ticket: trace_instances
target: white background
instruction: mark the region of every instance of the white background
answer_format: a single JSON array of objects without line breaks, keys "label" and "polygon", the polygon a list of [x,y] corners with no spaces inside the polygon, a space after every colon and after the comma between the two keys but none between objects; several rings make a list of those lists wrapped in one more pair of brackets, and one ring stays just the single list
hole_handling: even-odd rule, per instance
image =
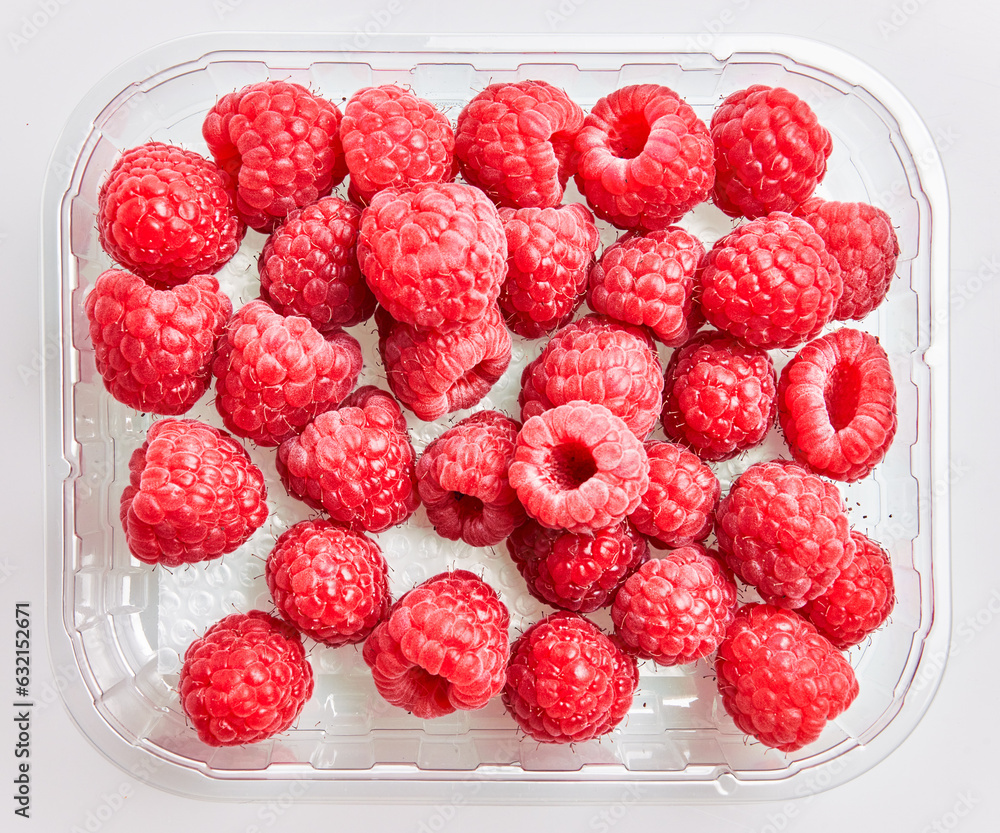
[{"label": "white background", "polygon": [[[59,130],[81,96],[120,62],[162,41],[196,32],[242,30],[362,31],[377,20],[376,10],[396,9],[379,28],[392,32],[710,33],[714,31],[795,34],[825,41],[855,54],[885,75],[911,100],[939,141],[951,196],[952,553],[954,650],[937,697],[911,736],[884,762],[843,787],[792,803],[763,805],[504,807],[363,806],[303,804],[274,810],[258,805],[216,804],[176,797],[140,783],[104,759],[80,734],[59,704],[36,711],[32,749],[33,803],[29,822],[12,815],[13,727],[5,724],[0,737],[0,829],[142,831],[208,830],[238,833],[271,820],[275,830],[353,829],[419,831],[448,819],[445,830],[594,830],[613,820],[617,829],[725,831],[862,831],[996,830],[1000,821],[997,700],[1000,683],[1000,558],[997,553],[995,484],[1000,458],[997,436],[997,317],[1000,307],[1000,241],[996,232],[1000,169],[997,159],[1000,12],[992,2],[925,0],[854,0],[782,4],[763,0],[712,0],[686,3],[583,0],[431,0],[309,0],[288,10],[272,0],[175,0],[160,15],[143,18],[144,9],[168,6],[109,0],[6,0],[0,7],[0,167],[0,282],[4,323],[0,330],[0,429],[4,460],[0,522],[7,531],[0,553],[0,696],[12,689],[13,601],[28,600],[35,611],[33,690],[53,685],[43,635],[42,526],[39,379],[39,225],[43,176]],[[31,17],[45,24],[31,30]]]}]

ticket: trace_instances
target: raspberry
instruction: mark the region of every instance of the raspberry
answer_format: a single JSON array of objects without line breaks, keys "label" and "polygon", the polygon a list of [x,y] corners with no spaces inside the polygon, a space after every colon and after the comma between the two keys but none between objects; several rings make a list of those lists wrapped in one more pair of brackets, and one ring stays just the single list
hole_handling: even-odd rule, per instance
[{"label": "raspberry", "polygon": [[596,530],[591,534],[580,534],[545,528],[532,519],[513,532],[507,540],[507,549],[533,597],[552,606],[581,613],[588,613],[608,604],[613,593],[648,555],[648,544],[625,523]]},{"label": "raspberry", "polygon": [[649,463],[643,446],[623,421],[602,405],[575,401],[548,410],[527,420],[517,438],[513,463],[509,470],[509,479],[528,515],[547,527],[575,532],[587,532],[618,523],[635,510],[649,483]]},{"label": "raspberry", "polygon": [[615,633],[625,648],[637,656],[667,666],[687,664],[707,656],[717,648],[735,614],[737,599],[737,588],[731,576],[710,551],[699,545],[690,545],[672,551],[662,557],[649,560],[625,581],[615,596],[611,612]]},{"label": "raspberry", "polygon": [[655,424],[662,405],[662,369],[652,341],[644,331],[601,316],[589,315],[564,327],[555,333],[539,356],[524,368],[519,399],[522,421],[538,415],[550,408],[576,400],[584,400],[605,406],[624,421],[637,437],[642,438],[649,434]]},{"label": "raspberry", "polygon": [[481,401],[508,368],[513,353],[510,335],[503,323],[498,307],[493,303],[482,318],[444,332],[413,327],[407,324],[394,322],[381,307],[375,312],[379,331],[379,350],[390,388],[403,404],[423,420],[431,421],[451,412],[472,407]]},{"label": "raspberry", "polygon": [[490,85],[467,104],[458,117],[455,141],[455,151],[464,180],[478,187],[499,204],[510,207],[553,207],[561,202],[567,180],[575,168],[574,139],[583,123],[583,111],[560,89],[542,81],[527,80],[514,83],[499,83]]},{"label": "raspberry", "polygon": [[652,230],[666,228],[695,206],[708,198],[714,179],[712,140],[707,127],[684,100],[669,88],[652,83],[624,87],[599,100],[587,117],[576,139],[575,148],[579,156],[575,183],[597,216],[621,228]]},{"label": "raspberry", "polygon": [[327,195],[347,174],[339,133],[341,113],[335,105],[295,83],[271,80],[250,85],[224,96],[210,109],[202,127],[202,134],[214,158],[237,182],[237,209],[244,222],[253,229],[267,233],[291,212]]},{"label": "raspberry", "polygon": [[265,578],[274,603],[281,616],[300,631],[316,640],[332,647],[362,642],[387,614],[391,603],[387,577],[388,567],[377,544],[366,536],[331,524],[324,520],[298,522],[280,536],[266,561]]},{"label": "raspberry", "polygon": [[729,216],[759,217],[775,211],[792,211],[809,197],[826,172],[826,162],[832,150],[832,140],[828,131],[819,124],[813,111],[805,102],[786,89],[755,85],[731,95],[723,101],[711,120],[711,136],[714,146],[716,176],[713,197],[717,206]]},{"label": "raspberry", "polygon": [[99,276],[85,303],[91,341],[94,347],[96,365],[107,389],[116,400],[139,411],[165,415],[177,415],[187,412],[208,388],[215,346],[232,312],[232,304],[213,277],[197,275],[183,285],[156,291],[140,277],[125,271],[107,270]]},{"label": "raspberry", "polygon": [[586,741],[608,734],[625,716],[631,707],[639,677],[636,661],[590,621],[574,613],[557,612],[531,626],[513,644],[503,694],[504,705],[518,725],[527,735],[540,742],[569,743]]},{"label": "raspberry", "polygon": [[314,677],[300,638],[293,628],[267,613],[255,610],[245,614],[233,614],[220,620],[187,648],[179,680],[179,691],[182,709],[197,731],[201,741],[211,746],[234,746],[261,741],[288,729],[298,716],[314,690]]},{"label": "raspberry", "polygon": [[499,213],[506,235],[509,256],[507,275],[500,292],[499,303],[507,324],[513,332],[528,338],[537,338],[568,322],[582,301],[588,273],[600,240],[592,215],[584,206],[576,203],[552,208],[502,208]]},{"label": "raspberry", "polygon": [[587,300],[592,309],[620,322],[649,328],[655,337],[667,346],[676,347],[686,342],[704,322],[700,307],[695,301],[696,271],[705,253],[700,241],[682,229],[672,226],[662,230],[650,232],[641,236],[630,233],[606,250],[589,274]]},{"label": "raspberry", "polygon": [[377,626],[364,645],[363,658],[372,670],[376,688],[385,700],[422,718],[434,718],[460,710],[480,709],[502,690],[510,648],[508,640],[509,613],[493,588],[471,572],[458,570],[437,575],[403,595],[393,606],[386,620]]},{"label": "raspberry", "polygon": [[329,333],[339,328],[353,326],[371,318],[376,302],[358,267],[356,250],[360,211],[356,206],[334,197],[327,197],[303,208],[292,211],[267,239],[259,258],[261,296],[278,314],[304,316],[321,333]]},{"label": "raspberry", "polygon": [[844,289],[833,315],[834,320],[861,320],[884,301],[893,278],[899,250],[899,244],[889,216],[879,208],[861,202],[835,202],[812,197],[796,209],[795,214],[810,223],[824,241],[828,250],[840,267]]},{"label": "raspberry", "polygon": [[97,223],[100,245],[111,257],[129,270],[161,287],[181,284],[194,275],[216,272],[235,255],[247,229],[236,214],[234,185],[230,176],[212,162],[196,153],[166,144],[152,142],[124,152],[111,170],[98,195]]},{"label": "raspberry", "polygon": [[444,181],[452,178],[454,135],[449,120],[429,102],[393,84],[361,89],[352,96],[345,107],[340,133],[353,190],[363,202],[368,202],[375,193],[388,187],[409,188],[423,183]]},{"label": "raspberry", "polygon": [[742,580],[756,588],[765,602],[784,608],[798,608],[824,593],[853,558],[856,546],[851,536],[845,506],[836,487],[789,461],[775,460],[751,465],[733,484],[729,493],[719,504],[716,522],[718,544],[729,566]]},{"label": "raspberry", "polygon": [[480,190],[461,183],[426,184],[408,192],[389,189],[377,193],[362,214],[358,250],[359,265],[379,303],[398,321],[425,328],[443,328],[480,319],[497,297],[505,273],[507,253],[506,238],[496,208]]},{"label": "raspberry", "polygon": [[788,214],[776,212],[763,218],[745,223],[718,241],[707,255],[700,275],[702,311],[709,322],[744,342],[767,349],[793,347],[815,337],[831,319],[843,290],[839,266],[827,250],[822,239],[809,224]]},{"label": "raspberry", "polygon": [[708,461],[724,461],[760,443],[775,420],[777,378],[772,360],[764,350],[746,346],[722,333],[711,331],[699,335],[673,353],[666,369],[662,423],[667,436],[690,447],[701,459]]},{"label": "raspberry", "polygon": [[129,483],[124,489],[120,503],[120,517],[129,550],[140,561],[170,568],[216,558],[231,552],[248,540],[268,517],[267,490],[263,474],[239,444],[226,433],[196,420],[168,418],[154,422],[148,430],[144,444],[133,452],[129,461]]},{"label": "raspberry", "polygon": [[413,513],[419,504],[414,464],[415,455],[407,433],[400,429],[401,410],[387,393],[365,387],[347,399],[339,408],[319,414],[304,429],[300,435],[287,440],[279,446],[276,460],[278,473],[287,491],[318,510],[326,511],[333,519],[358,531],[379,532],[403,522]]},{"label": "raspberry", "polygon": [[416,466],[419,495],[438,534],[450,540],[462,540],[471,545],[480,547],[498,544],[526,520],[525,512],[508,480],[508,470],[513,458],[516,437],[522,425],[498,411],[486,410],[471,415],[447,430],[426,447]]},{"label": "raspberry", "polygon": [[742,731],[753,736],[766,745],[787,752],[794,751],[818,739],[826,723],[846,710],[857,696],[859,689],[853,670],[842,654],[809,623],[796,613],[761,604],[747,604],[738,610],[719,648],[715,663],[718,686],[724,707]]},{"label": "raspberry", "polygon": [[668,442],[646,441],[645,448],[650,466],[650,485],[629,519],[638,532],[648,537],[652,544],[661,548],[681,547],[706,538],[712,529],[715,509],[720,495],[720,484],[713,471],[694,454],[679,446]]},{"label": "raspberry", "polygon": [[228,324],[213,364],[217,392],[216,405],[228,430],[264,446],[275,446],[299,432],[317,414],[339,403],[355,385],[362,366],[360,346],[354,338],[344,332],[334,332],[324,338],[304,317],[278,315],[264,301],[253,301],[239,309]]},{"label": "raspberry", "polygon": [[858,644],[884,624],[895,604],[894,580],[889,555],[881,546],[860,532],[852,531],[851,535],[856,545],[854,558],[842,571],[827,591],[802,607],[799,612],[814,625],[837,648],[846,649]]},{"label": "raspberry", "polygon": [[850,328],[844,328],[816,339],[803,347],[783,369],[778,384],[778,419],[794,459],[812,472],[842,481],[857,481],[867,476],[884,457],[893,440],[897,426],[895,386],[888,357],[875,336]]}]

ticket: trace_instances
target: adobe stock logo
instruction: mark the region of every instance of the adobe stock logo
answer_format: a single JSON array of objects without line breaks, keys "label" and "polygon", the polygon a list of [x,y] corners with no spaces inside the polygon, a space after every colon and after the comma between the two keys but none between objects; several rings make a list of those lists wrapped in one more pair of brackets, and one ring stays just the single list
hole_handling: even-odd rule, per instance
[{"label": "adobe stock logo", "polygon": [[18,54],[22,48],[26,46],[59,14],[63,7],[69,4],[70,0],[37,0],[34,11],[21,17],[15,30],[8,33],[8,40],[14,53]]}]

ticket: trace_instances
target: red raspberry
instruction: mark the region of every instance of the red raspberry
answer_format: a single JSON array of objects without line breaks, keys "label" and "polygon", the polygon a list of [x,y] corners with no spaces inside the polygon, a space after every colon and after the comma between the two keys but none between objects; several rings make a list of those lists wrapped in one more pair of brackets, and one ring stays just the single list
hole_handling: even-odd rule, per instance
[{"label": "red raspberry", "polygon": [[666,228],[695,206],[708,198],[714,178],[712,141],[707,127],[690,106],[670,88],[653,84],[643,84],[624,87],[599,100],[587,117],[576,139],[575,148],[579,156],[575,183],[597,216],[621,228],[653,230]]},{"label": "red raspberry", "polygon": [[495,206],[476,188],[459,183],[427,184],[408,192],[389,189],[377,193],[362,214],[358,251],[359,264],[377,300],[395,320],[420,327],[441,329],[481,318],[496,300],[505,273],[507,253],[506,238]]},{"label": "red raspberry", "polygon": [[539,356],[524,368],[519,399],[522,420],[538,415],[550,408],[576,400],[584,400],[605,406],[624,421],[638,438],[644,438],[654,427],[662,405],[662,369],[652,341],[644,331],[601,316],[589,315],[564,327],[555,333]]},{"label": "red raspberry", "polygon": [[574,613],[557,612],[530,627],[513,644],[503,694],[504,705],[522,730],[536,741],[558,743],[584,742],[608,734],[625,716],[631,707],[639,678],[636,661],[590,621]]},{"label": "red raspberry", "polygon": [[368,202],[375,193],[388,187],[409,188],[423,183],[444,181],[452,178],[454,142],[454,135],[449,120],[429,102],[395,85],[361,88],[346,104],[340,132],[353,191],[364,202]]},{"label": "red raspberry", "polygon": [[665,375],[662,423],[667,436],[690,447],[702,459],[708,461],[725,461],[760,443],[774,422],[776,407],[776,372],[770,356],[762,349],[746,346],[722,333],[710,331],[699,335],[672,354]]},{"label": "red raspberry", "polygon": [[356,249],[361,209],[335,197],[326,197],[306,207],[291,212],[267,239],[259,258],[261,296],[278,314],[304,316],[321,333],[329,333],[339,328],[357,325],[371,317],[377,304],[358,267]]},{"label": "red raspberry", "polygon": [[851,536],[844,502],[836,487],[789,461],[775,460],[752,465],[734,482],[729,493],[718,505],[716,525],[718,544],[730,568],[745,582],[756,588],[765,602],[784,608],[798,608],[824,593],[853,558],[856,546]]},{"label": "red raspberry", "polygon": [[842,571],[828,590],[802,607],[799,612],[814,625],[837,648],[846,649],[858,644],[884,624],[893,609],[895,601],[894,581],[889,555],[879,544],[860,532],[852,531],[851,535],[856,545],[854,558]]},{"label": "red raspberry", "polygon": [[700,275],[702,311],[709,322],[744,342],[767,349],[793,347],[815,337],[831,319],[843,290],[839,266],[827,250],[822,239],[808,223],[785,213],[776,212],[763,218],[745,223],[718,241],[707,255]]},{"label": "red raspberry", "polygon": [[509,612],[493,588],[471,572],[459,570],[437,575],[403,595],[393,606],[387,619],[377,627],[364,645],[363,658],[372,671],[376,687],[385,700],[422,718],[434,718],[460,710],[478,710],[502,690],[510,648],[508,640]]},{"label": "red raspberry", "polygon": [[467,104],[458,117],[455,141],[455,152],[464,179],[482,190],[501,205],[512,207],[553,207],[561,202],[566,182],[576,167],[572,144],[584,120],[583,111],[562,90],[543,81],[526,80],[514,83],[499,83],[490,85]]},{"label": "red raspberry", "polygon": [[437,533],[450,540],[462,540],[471,545],[480,547],[498,544],[526,520],[525,512],[508,480],[508,470],[513,458],[516,437],[521,427],[520,423],[495,410],[485,410],[463,419],[428,445],[417,463],[416,470],[420,498]]},{"label": "red raspberry", "polygon": [[737,602],[737,588],[730,574],[715,557],[716,553],[699,545],[690,545],[672,551],[662,557],[649,560],[627,579],[615,596],[611,612],[616,634],[625,648],[639,657],[667,666],[688,664],[707,656],[716,650],[734,616]]},{"label": "red raspberry", "polygon": [[260,741],[287,730],[298,716],[314,690],[314,677],[299,635],[289,625],[262,611],[255,610],[245,614],[233,614],[222,619],[191,643],[186,652],[179,680],[179,691],[182,709],[197,731],[201,741],[211,746],[236,746]]},{"label": "red raspberry", "polygon": [[403,522],[413,513],[419,504],[414,464],[415,455],[406,430],[400,430],[401,410],[389,394],[365,387],[336,409],[319,414],[304,429],[300,435],[287,440],[278,447],[277,470],[282,482],[290,494],[357,531],[379,532]]},{"label": "red raspberry", "polygon": [[246,229],[236,213],[234,185],[230,176],[212,162],[196,153],[166,144],[152,142],[124,152],[111,170],[98,195],[97,225],[100,243],[105,252],[129,270],[161,287],[181,284],[196,274],[215,273],[236,254]]},{"label": "red raspberry", "polygon": [[253,301],[239,309],[228,324],[213,364],[217,392],[216,405],[228,430],[264,446],[276,446],[297,433],[317,414],[339,403],[356,384],[362,363],[360,346],[354,338],[344,332],[334,332],[324,338],[304,317],[278,315],[264,301]]},{"label": "red raspberry", "polygon": [[816,339],[803,347],[783,369],[778,384],[778,419],[794,459],[812,472],[849,483],[866,477],[884,457],[893,440],[897,426],[895,386],[888,357],[875,336],[850,328],[844,328]]},{"label": "red raspberry", "polygon": [[653,545],[663,549],[681,547],[706,538],[712,529],[715,509],[720,495],[720,484],[713,471],[695,455],[680,446],[668,442],[648,441],[644,444],[650,466],[650,484],[629,520],[638,532],[648,537]]},{"label": "red raspberry", "polygon": [[535,521],[530,520],[511,534],[506,543],[507,549],[533,597],[552,606],[581,613],[588,613],[608,604],[613,593],[648,555],[648,546],[643,538],[624,523],[596,530],[592,533],[580,534],[545,528]]},{"label": "red raspberry", "polygon": [[547,527],[575,532],[588,532],[618,523],[634,511],[649,484],[649,463],[643,446],[623,421],[602,405],[581,401],[575,401],[548,410],[527,420],[517,438],[514,459],[509,470],[509,479],[528,515]]},{"label": "red raspberry", "polygon": [[834,320],[861,320],[884,301],[894,276],[899,249],[899,244],[889,215],[879,208],[861,202],[837,202],[811,198],[796,209],[795,214],[810,223],[824,241],[828,250],[840,267],[844,289],[833,315]]},{"label": "red raspberry", "polygon": [[324,520],[298,522],[280,536],[266,561],[265,574],[267,585],[279,614],[300,631],[316,640],[332,647],[362,642],[387,614],[391,603],[387,577],[388,566],[377,544],[366,536],[331,524]]},{"label": "red raspberry", "polygon": [[250,85],[224,96],[210,109],[202,127],[202,134],[214,158],[237,182],[237,211],[250,228],[267,233],[293,210],[309,204],[326,195],[346,177],[347,170],[339,135],[341,112],[335,105],[295,83],[270,80]]},{"label": "red raspberry", "polygon": [[809,623],[796,613],[761,604],[747,604],[738,610],[718,651],[715,664],[718,685],[724,707],[740,729],[768,746],[787,752],[794,751],[818,739],[828,721],[845,711],[860,691],[853,670],[843,655]]},{"label": "red raspberry", "polygon": [[499,213],[506,235],[509,258],[506,278],[501,288],[499,302],[507,324],[513,332],[528,338],[537,338],[568,322],[582,301],[588,273],[600,241],[599,234],[590,212],[582,205],[574,203],[551,208],[502,208]]},{"label": "red raspberry", "polygon": [[133,452],[129,461],[129,483],[124,489],[120,503],[120,517],[129,549],[138,560],[170,568],[220,557],[237,549],[262,525],[268,516],[266,484],[262,472],[251,460],[242,446],[226,433],[196,420],[167,418],[153,423],[148,430],[144,444]]},{"label": "red raspberry", "polygon": [[686,342],[704,322],[700,307],[695,301],[696,270],[705,254],[704,248],[698,239],[678,227],[670,227],[640,236],[630,233],[606,250],[589,274],[587,300],[592,309],[624,323],[648,327],[656,338],[667,346],[676,347]]},{"label": "red raspberry", "polygon": [[216,344],[232,312],[232,304],[213,277],[198,275],[182,285],[164,290],[156,290],[139,277],[126,271],[108,270],[99,276],[85,303],[91,341],[94,347],[96,365],[107,389],[116,400],[139,411],[167,415],[183,414],[191,408],[208,387]]},{"label": "red raspberry", "polygon": [[393,321],[381,307],[375,312],[379,331],[379,350],[390,388],[403,404],[423,420],[432,421],[448,413],[472,407],[481,401],[509,367],[512,351],[510,335],[503,323],[498,307],[493,303],[482,318],[444,332],[419,328]]},{"label": "red raspberry", "polygon": [[826,162],[833,148],[830,133],[818,123],[815,113],[805,102],[786,89],[755,85],[731,95],[723,101],[711,119],[711,136],[714,146],[716,176],[713,197],[717,206],[730,216],[759,217],[775,211],[792,211],[809,197],[826,172]]}]

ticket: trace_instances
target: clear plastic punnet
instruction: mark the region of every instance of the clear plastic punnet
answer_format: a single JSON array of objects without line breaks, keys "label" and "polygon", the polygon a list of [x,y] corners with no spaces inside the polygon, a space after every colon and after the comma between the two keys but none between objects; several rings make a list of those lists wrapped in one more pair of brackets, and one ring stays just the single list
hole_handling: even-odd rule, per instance
[{"label": "clear plastic punnet", "polygon": [[[293,795],[303,800],[533,802],[643,802],[775,800],[814,793],[856,777],[893,752],[914,728],[938,687],[949,643],[948,218],[946,185],[933,138],[909,103],[883,76],[850,55],[818,42],[769,35],[621,37],[392,36],[361,49],[341,34],[256,34],[201,35],[165,44],[135,58],[98,84],[71,115],[52,157],[43,203],[43,316],[47,625],[53,663],[74,669],[62,695],[74,721],[100,752],[135,777],[175,793],[213,800],[251,800]],[[425,721],[381,701],[357,647],[327,648],[306,640],[317,689],[292,729],[266,742],[217,750],[201,743],[182,713],[175,687],[185,648],[214,621],[231,612],[270,608],[263,563],[277,535],[312,512],[284,492],[275,473],[273,450],[247,447],[268,478],[271,518],[242,548],[220,560],[170,571],[143,565],[129,554],[117,513],[131,456],[152,420],[114,401],[102,386],[88,334],[83,298],[111,262],[98,243],[95,216],[100,183],[122,150],[156,139],[208,154],[200,130],[206,112],[222,94],[268,78],[298,81],[339,104],[361,87],[394,82],[433,102],[454,121],[465,102],[490,83],[541,78],[565,89],[585,110],[616,88],[635,83],[661,83],[680,93],[707,122],[724,96],[755,83],[786,87],[808,102],[833,137],[834,150],[818,196],[874,203],[890,213],[902,249],[888,301],[859,325],[878,336],[890,356],[898,393],[899,427],[893,446],[872,477],[842,488],[853,526],[881,542],[891,555],[898,599],[889,624],[847,655],[861,684],[859,699],[810,746],[786,755],[746,739],[721,707],[710,661],[675,669],[644,662],[633,707],[621,726],[599,741],[570,745],[539,744],[521,734],[497,698],[482,710]],[[532,599],[504,547],[475,548],[436,537],[422,509],[404,526],[376,536],[390,564],[393,596],[445,569],[473,569],[495,586],[512,613],[512,637],[550,610]],[[218,277],[237,307],[258,295],[256,259],[265,237],[252,232]],[[512,367],[478,408],[495,406],[516,416],[520,372],[542,344],[515,338]],[[704,204],[680,222],[708,245],[734,225],[718,209]],[[788,452],[775,428],[760,449],[716,468],[724,487],[753,461]],[[372,322],[351,329],[365,351],[363,382],[385,385]],[[417,452],[463,412],[431,424],[407,417]],[[220,425],[210,391],[189,415]],[[604,246],[617,234],[602,224]],[[779,366],[792,354],[772,352]],[[593,619],[609,628],[606,611]],[[581,199],[571,185],[566,200]]]}]

